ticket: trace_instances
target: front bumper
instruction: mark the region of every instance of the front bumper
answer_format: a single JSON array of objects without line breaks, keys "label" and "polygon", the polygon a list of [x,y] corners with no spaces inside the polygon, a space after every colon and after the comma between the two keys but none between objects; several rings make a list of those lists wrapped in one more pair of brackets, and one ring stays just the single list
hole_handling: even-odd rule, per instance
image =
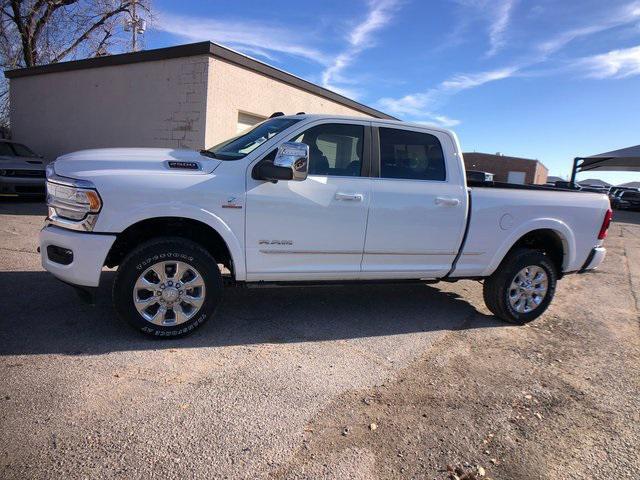
[{"label": "front bumper", "polygon": [[44,196],[45,192],[45,178],[30,178],[16,177],[0,176],[0,195],[33,195]]},{"label": "front bumper", "polygon": [[591,251],[579,273],[595,269],[602,263],[605,258],[606,254],[606,249],[602,246],[595,246]]},{"label": "front bumper", "polygon": [[[41,230],[39,237],[40,251],[43,268],[59,279],[69,284],[87,287],[98,287],[101,273],[104,262],[109,251],[116,239],[116,235],[88,233],[72,231],[54,226],[48,225]],[[59,263],[60,259],[53,255],[54,259],[50,258],[51,250],[49,246],[57,247],[61,249],[71,251],[70,262],[67,264]]]}]

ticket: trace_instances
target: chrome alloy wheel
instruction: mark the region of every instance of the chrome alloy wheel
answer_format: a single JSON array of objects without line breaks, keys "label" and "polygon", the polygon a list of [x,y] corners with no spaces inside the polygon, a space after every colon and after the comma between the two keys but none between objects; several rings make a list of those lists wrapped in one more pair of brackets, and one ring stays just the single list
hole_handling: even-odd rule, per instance
[{"label": "chrome alloy wheel", "polygon": [[522,313],[528,313],[536,309],[543,301],[546,296],[548,288],[548,277],[546,272],[543,268],[533,265],[524,268],[517,273],[510,286],[508,292],[508,296],[511,307],[517,312]]},{"label": "chrome alloy wheel", "polygon": [[181,324],[188,321],[197,313],[204,303],[206,294],[204,281],[200,273],[192,266],[184,262],[171,260],[159,262],[146,269],[138,278],[133,289],[133,301],[138,312],[147,321],[159,326],[172,326]]}]

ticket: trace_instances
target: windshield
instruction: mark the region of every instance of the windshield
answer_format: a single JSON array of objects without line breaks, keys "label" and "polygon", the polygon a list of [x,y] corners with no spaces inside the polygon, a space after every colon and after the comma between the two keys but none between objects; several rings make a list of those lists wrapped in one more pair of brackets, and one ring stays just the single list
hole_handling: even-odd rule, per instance
[{"label": "windshield", "polygon": [[283,118],[273,118],[260,123],[249,130],[244,132],[240,135],[225,141],[207,150],[214,154],[216,158],[224,160],[235,160],[244,157],[262,144],[301,120],[299,119]]},{"label": "windshield", "polygon": [[26,157],[37,157],[37,154],[36,154],[26,146],[22,144],[16,143],[12,143],[12,146],[17,156]]},{"label": "windshield", "polygon": [[10,142],[0,142],[0,155],[5,156],[33,157],[37,159],[37,155],[27,147],[21,144]]}]

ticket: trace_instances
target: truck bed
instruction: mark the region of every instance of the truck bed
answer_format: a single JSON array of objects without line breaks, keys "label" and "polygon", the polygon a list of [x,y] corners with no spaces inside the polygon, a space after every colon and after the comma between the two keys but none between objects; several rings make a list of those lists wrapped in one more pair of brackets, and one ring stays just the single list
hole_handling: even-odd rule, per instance
[{"label": "truck bed", "polygon": [[[495,188],[521,190],[547,190],[554,191],[577,192],[581,191],[576,189],[561,188],[553,186],[545,185],[521,184],[517,184],[504,182],[486,181],[475,181],[467,179],[467,186],[478,188]],[[586,193],[594,193],[592,192],[583,192]]]},{"label": "truck bed", "polygon": [[496,182],[469,182],[469,211],[468,225],[463,243],[451,277],[482,276],[490,275],[497,267],[509,248],[521,237],[533,230],[551,230],[564,245],[563,272],[576,271],[582,267],[589,253],[597,243],[597,236],[606,212],[610,207],[608,197],[604,194],[536,185],[520,185]]}]

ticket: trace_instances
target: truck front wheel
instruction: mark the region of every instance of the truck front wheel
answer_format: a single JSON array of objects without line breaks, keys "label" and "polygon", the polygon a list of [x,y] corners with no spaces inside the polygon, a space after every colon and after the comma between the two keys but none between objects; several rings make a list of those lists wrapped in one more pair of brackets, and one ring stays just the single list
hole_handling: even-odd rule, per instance
[{"label": "truck front wheel", "polygon": [[136,329],[155,337],[169,337],[174,338],[188,334],[203,324],[214,312],[220,301],[222,293],[222,278],[216,262],[212,256],[198,244],[189,240],[180,238],[161,238],[144,243],[128,254],[119,267],[113,287],[113,300],[115,309],[120,316]]},{"label": "truck front wheel", "polygon": [[555,266],[542,251],[522,248],[510,252],[495,272],[484,281],[483,292],[485,304],[494,315],[511,323],[524,324],[532,321],[541,315],[548,307],[554,295],[557,281],[557,274]]}]

